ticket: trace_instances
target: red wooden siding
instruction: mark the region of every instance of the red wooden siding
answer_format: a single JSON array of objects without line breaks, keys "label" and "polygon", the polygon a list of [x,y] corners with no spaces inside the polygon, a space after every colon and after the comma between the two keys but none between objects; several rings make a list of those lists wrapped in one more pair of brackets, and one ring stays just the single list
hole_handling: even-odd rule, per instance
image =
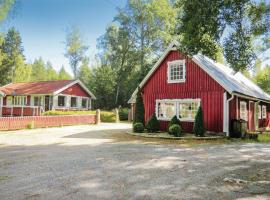
[{"label": "red wooden siding", "polygon": [[78,83],[68,88],[62,92],[60,93],[62,94],[73,95],[77,96],[90,97],[88,93],[78,84]]},{"label": "red wooden siding", "polygon": [[[253,126],[256,124],[253,124],[254,118],[251,116],[252,108],[250,108],[250,104],[248,99],[238,97],[234,97],[234,98],[230,103],[230,112],[229,114],[230,124],[233,119],[240,119],[240,101],[243,101],[247,103],[248,115],[248,120],[247,125],[248,123],[248,129],[253,130],[254,130],[255,127]],[[259,128],[269,127],[270,125],[270,104],[264,103],[265,102],[260,102],[259,105],[266,105],[267,111],[267,115],[266,119],[259,119],[259,124],[258,122]],[[253,107],[255,108],[255,113],[257,108]],[[255,100],[254,102],[254,107],[255,105]],[[235,105],[238,104],[238,106]],[[232,125],[231,123],[230,126]]]},{"label": "red wooden siding", "polygon": [[[155,111],[155,105],[156,99],[173,99],[196,98],[201,98],[201,104],[204,114],[205,126],[209,131],[222,132],[223,130],[223,97],[224,89],[213,79],[194,62],[191,59],[177,51],[171,51],[167,56],[142,89],[145,108],[145,120],[147,121]],[[179,60],[177,59],[186,59],[186,81],[183,83],[167,83],[167,61]],[[193,126],[193,122],[182,122],[182,125],[185,131],[191,131]],[[166,131],[168,122],[164,121],[161,121],[161,128]]]}]

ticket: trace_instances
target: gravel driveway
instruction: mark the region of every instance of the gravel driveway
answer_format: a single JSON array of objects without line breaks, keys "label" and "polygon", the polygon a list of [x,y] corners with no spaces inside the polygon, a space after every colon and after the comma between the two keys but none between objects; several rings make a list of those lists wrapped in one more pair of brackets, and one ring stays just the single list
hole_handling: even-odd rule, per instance
[{"label": "gravel driveway", "polygon": [[[0,199],[85,199],[167,199],[223,199],[270,199],[270,144],[246,143],[236,143],[217,145],[198,145],[190,147],[174,144],[163,144],[147,142],[132,136],[126,137],[125,132],[130,128],[130,124],[103,124],[99,125],[29,130],[6,132],[0,132]],[[122,135],[125,139],[119,139]]]}]

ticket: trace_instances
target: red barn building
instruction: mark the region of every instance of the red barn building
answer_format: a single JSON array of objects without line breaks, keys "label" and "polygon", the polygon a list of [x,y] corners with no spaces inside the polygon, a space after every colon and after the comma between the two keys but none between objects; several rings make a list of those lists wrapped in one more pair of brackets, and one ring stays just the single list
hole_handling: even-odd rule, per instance
[{"label": "red barn building", "polygon": [[39,115],[43,112],[50,110],[86,110],[91,109],[91,100],[96,99],[94,95],[85,87],[83,83],[78,80],[58,80],[56,81],[47,81],[33,82],[17,83],[13,83],[0,87],[0,116],[28,116]]},{"label": "red barn building", "polygon": [[[210,59],[200,54],[190,57],[181,53],[177,48],[177,41],[172,42],[164,53],[139,85],[142,91],[145,110],[145,122],[155,113],[158,119],[161,123],[161,129],[166,130],[168,123],[175,114],[182,121],[182,126],[185,131],[192,131],[195,116],[200,105],[201,105],[204,115],[205,126],[208,131],[229,133],[231,122],[234,119],[243,119],[247,121],[249,131],[259,128],[267,128],[270,123],[270,96],[240,72],[235,73],[230,67],[217,63]],[[133,112],[137,91],[136,89],[128,102],[131,103]]]}]

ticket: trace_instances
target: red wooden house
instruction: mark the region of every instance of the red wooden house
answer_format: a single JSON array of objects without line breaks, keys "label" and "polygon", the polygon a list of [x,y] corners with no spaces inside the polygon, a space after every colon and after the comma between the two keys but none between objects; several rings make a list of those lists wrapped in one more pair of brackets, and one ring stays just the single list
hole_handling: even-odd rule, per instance
[{"label": "red wooden house", "polygon": [[0,87],[0,116],[27,116],[40,115],[42,112],[50,110],[86,110],[91,109],[91,100],[96,97],[85,87],[83,83],[78,80],[59,80],[57,81],[47,81],[33,82],[17,83],[13,83]]},{"label": "red wooden house", "polygon": [[[235,73],[230,67],[217,63],[210,59],[200,54],[192,57],[186,56],[177,50],[177,41],[172,42],[164,53],[139,85],[142,90],[143,99],[145,108],[145,122],[155,113],[161,124],[161,129],[166,130],[168,123],[175,114],[179,118],[185,131],[191,131],[193,126],[194,120],[198,108],[201,104],[204,115],[205,126],[208,131],[229,133],[231,122],[234,119],[243,119],[247,121],[249,131],[259,128],[267,128],[270,124],[270,96],[240,72]],[[137,90],[135,90],[129,101],[132,105],[132,111],[134,111],[134,105],[136,98]]]}]

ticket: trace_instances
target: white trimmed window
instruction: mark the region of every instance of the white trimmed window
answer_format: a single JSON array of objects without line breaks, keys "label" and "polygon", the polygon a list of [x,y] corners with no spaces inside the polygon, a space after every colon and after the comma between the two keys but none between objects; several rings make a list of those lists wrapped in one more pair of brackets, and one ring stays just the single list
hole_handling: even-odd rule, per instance
[{"label": "white trimmed window", "polygon": [[77,107],[77,97],[71,97],[70,102],[71,107]]},{"label": "white trimmed window", "polygon": [[7,101],[6,104],[8,106],[12,106],[13,104],[13,100],[12,96],[7,96],[6,101]]},{"label": "white trimmed window", "polygon": [[82,100],[81,104],[82,108],[87,108],[87,107],[88,101],[87,103],[88,99],[89,98],[82,98]]},{"label": "white trimmed window", "polygon": [[200,105],[200,101],[198,100],[186,100],[188,101],[179,102],[179,106],[178,113],[179,118],[184,121],[192,121],[194,120]]},{"label": "white trimmed window", "polygon": [[258,105],[258,119],[261,119],[262,117],[262,106],[260,105]]},{"label": "white trimmed window", "polygon": [[25,96],[14,96],[13,103],[15,106],[23,106],[27,104],[27,97]]},{"label": "white trimmed window", "polygon": [[247,105],[248,104],[244,101],[240,101],[240,119],[247,121],[248,121]]},{"label": "white trimmed window", "polygon": [[262,108],[262,119],[266,119],[267,115],[267,109],[265,105],[263,105]]},{"label": "white trimmed window", "polygon": [[41,106],[42,104],[42,96],[35,96],[33,97],[34,105],[35,106]]},{"label": "white trimmed window", "polygon": [[157,118],[160,120],[168,121],[172,119],[175,115],[181,120],[179,121],[194,121],[197,112],[200,105],[200,99],[167,99],[169,100],[163,99],[165,100],[156,100],[156,110]]},{"label": "white trimmed window", "polygon": [[167,75],[168,83],[178,83],[185,82],[186,72],[185,60],[178,60],[169,62],[168,63]]},{"label": "white trimmed window", "polygon": [[66,97],[64,96],[58,96],[58,107],[64,107],[65,105],[65,101]]}]

